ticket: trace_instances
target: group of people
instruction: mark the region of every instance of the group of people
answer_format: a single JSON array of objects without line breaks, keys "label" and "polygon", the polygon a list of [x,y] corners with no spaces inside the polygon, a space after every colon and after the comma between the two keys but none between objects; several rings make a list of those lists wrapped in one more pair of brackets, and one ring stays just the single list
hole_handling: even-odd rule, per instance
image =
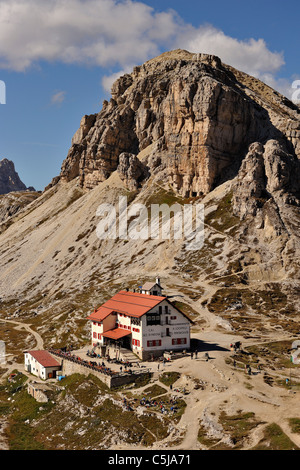
[{"label": "group of people", "polygon": [[242,344],[239,340],[238,342],[232,343],[230,345],[230,349],[236,351],[234,352],[241,350]]},{"label": "group of people", "polygon": [[[168,403],[168,404],[163,401],[158,401],[154,399],[143,397],[140,401],[140,405],[147,407],[145,408],[154,407],[159,407],[162,414],[168,413],[169,410],[170,411],[174,414],[177,410],[177,406],[176,408],[177,402],[176,397],[171,397]],[[167,406],[171,406],[168,410]]]},{"label": "group of people", "polygon": [[88,361],[84,360],[78,356],[71,354],[71,352],[61,350],[57,350],[51,349],[49,352],[58,356],[66,359],[71,361],[89,368],[103,373],[111,376],[116,374],[117,372],[113,371],[111,368],[107,367],[103,361],[102,362],[102,363],[94,361]]}]

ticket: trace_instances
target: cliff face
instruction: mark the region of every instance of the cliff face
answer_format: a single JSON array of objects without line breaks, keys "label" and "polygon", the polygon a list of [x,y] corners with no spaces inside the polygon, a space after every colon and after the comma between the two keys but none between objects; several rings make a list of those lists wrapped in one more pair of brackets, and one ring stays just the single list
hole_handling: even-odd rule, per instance
[{"label": "cliff face", "polygon": [[8,220],[27,207],[31,203],[40,196],[40,192],[25,190],[27,191],[14,191],[0,196],[0,224],[5,223],[9,224]]},{"label": "cliff face", "polygon": [[14,163],[8,159],[4,159],[0,161],[0,194],[6,194],[13,191],[22,191],[27,189],[24,183],[20,179],[18,174],[15,170]]},{"label": "cliff face", "polygon": [[[206,242],[210,248],[214,243],[208,234],[208,226],[227,236],[227,243],[233,243],[233,252],[223,247],[220,274],[228,274],[234,256],[244,282],[291,279],[299,277],[300,228],[300,109],[286,98],[259,80],[222,63],[218,57],[178,50],[158,56],[120,78],[113,84],[111,102],[104,102],[100,114],[83,117],[80,128],[74,136],[69,154],[63,164],[60,177],[61,181],[69,181],[78,176],[82,189],[93,189],[115,172],[129,191],[137,190],[142,199],[152,185],[153,194],[163,185],[172,189],[178,198],[196,197],[202,201],[206,210]],[[211,260],[206,264],[203,253],[195,262],[184,255],[189,270],[205,265],[205,270],[215,269],[218,250],[209,252],[206,246],[206,254]],[[211,205],[215,195],[223,194],[221,200],[216,196],[215,210]]]},{"label": "cliff face", "polygon": [[[255,142],[265,144],[270,140],[280,141],[280,146],[286,154],[291,154],[291,160],[300,155],[299,141],[300,129],[299,109],[283,97],[259,81],[223,64],[218,57],[178,50],[163,54],[139,67],[135,67],[132,73],[119,78],[112,87],[112,99],[104,104],[99,114],[84,117],[78,130],[73,138],[70,150],[61,170],[61,180],[69,181],[78,176],[83,187],[91,189],[106,179],[120,166],[120,174],[132,173],[131,181],[126,177],[129,187],[138,186],[159,167],[175,191],[183,196],[197,196],[209,193],[216,185],[235,175],[251,144]],[[140,158],[144,167],[137,172],[124,168],[124,158],[119,158],[124,152]]]}]

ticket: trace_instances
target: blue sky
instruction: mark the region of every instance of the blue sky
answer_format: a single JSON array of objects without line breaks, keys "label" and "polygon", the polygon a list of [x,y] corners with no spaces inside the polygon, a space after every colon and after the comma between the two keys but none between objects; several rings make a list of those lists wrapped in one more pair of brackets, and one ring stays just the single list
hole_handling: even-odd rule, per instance
[{"label": "blue sky", "polygon": [[70,147],[72,137],[78,128],[82,115],[100,112],[104,99],[109,99],[112,79],[166,50],[181,48],[196,52],[215,53],[225,62],[260,78],[292,99],[292,83],[300,77],[299,44],[299,17],[300,7],[298,1],[235,1],[147,0],[143,1],[91,0],[0,0],[0,79],[6,83],[6,104],[0,104],[0,159],[7,158],[14,161],[17,171],[26,185],[41,190],[57,175]]}]

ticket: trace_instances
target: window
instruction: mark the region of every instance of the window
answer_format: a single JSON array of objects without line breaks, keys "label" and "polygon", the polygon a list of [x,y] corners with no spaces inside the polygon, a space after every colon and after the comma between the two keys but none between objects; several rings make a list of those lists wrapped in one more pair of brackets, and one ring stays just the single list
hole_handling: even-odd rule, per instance
[{"label": "window", "polygon": [[186,344],[187,342],[186,338],[176,338],[172,339],[172,345]]},{"label": "window", "polygon": [[150,341],[147,341],[147,346],[150,347],[161,346],[161,340],[154,340]]},{"label": "window", "polygon": [[132,345],[137,346],[139,347],[140,345],[140,340],[133,339],[132,341]]},{"label": "window", "polygon": [[146,322],[147,326],[150,325],[159,325],[160,323],[160,315],[157,313],[151,313],[146,315]]},{"label": "window", "polygon": [[97,333],[95,332],[93,332],[93,337],[96,338],[97,338]]}]

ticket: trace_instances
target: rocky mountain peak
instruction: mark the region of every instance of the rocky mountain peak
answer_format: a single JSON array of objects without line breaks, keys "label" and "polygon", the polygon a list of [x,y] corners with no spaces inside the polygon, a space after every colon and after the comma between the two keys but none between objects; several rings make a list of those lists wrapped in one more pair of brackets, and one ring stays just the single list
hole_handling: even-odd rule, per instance
[{"label": "rocky mountain peak", "polygon": [[[194,54],[181,49],[165,53],[134,68],[132,73],[120,77],[112,86],[110,102],[104,101],[102,110],[97,114],[84,117],[72,141],[72,145],[61,169],[60,180],[69,181],[79,176],[82,187],[91,189],[108,178],[118,167],[121,175],[127,174],[128,187],[139,187],[147,177],[159,170],[177,193],[183,196],[196,196],[208,194],[217,185],[236,175],[251,145],[256,142],[264,145],[270,140],[280,141],[284,152],[298,158],[300,154],[299,141],[300,129],[299,108],[258,80],[222,63],[218,57],[205,54]],[[138,172],[125,167],[124,153],[134,156],[140,160]],[[126,159],[129,166],[135,160]],[[130,182],[128,174],[132,175]]]},{"label": "rocky mountain peak", "polygon": [[0,194],[5,194],[9,193],[13,191],[22,191],[27,189],[26,185],[20,179],[18,174],[15,169],[14,163],[6,158],[5,158],[0,161]]}]

